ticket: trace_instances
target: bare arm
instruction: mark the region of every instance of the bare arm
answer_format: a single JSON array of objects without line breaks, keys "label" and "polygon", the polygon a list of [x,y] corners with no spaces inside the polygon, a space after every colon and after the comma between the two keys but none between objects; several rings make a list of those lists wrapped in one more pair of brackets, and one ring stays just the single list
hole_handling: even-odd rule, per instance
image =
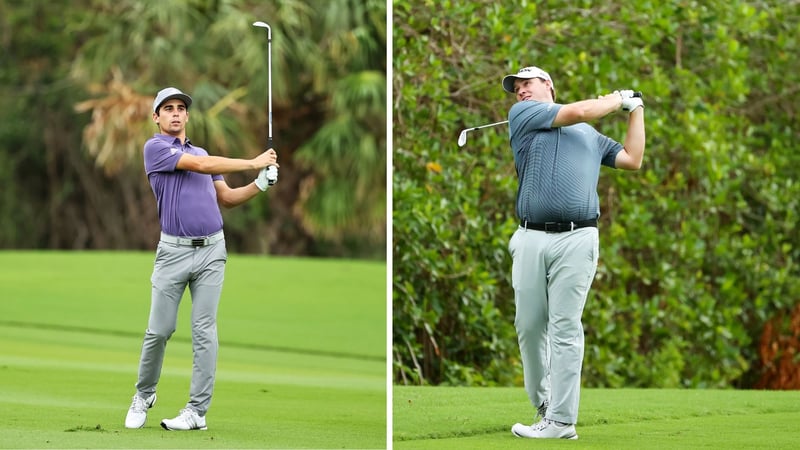
[{"label": "bare arm", "polygon": [[642,163],[645,145],[645,134],[644,111],[644,107],[638,107],[629,114],[627,133],[623,145],[623,150],[618,153],[615,160],[615,164],[616,168],[628,170],[638,170]]},{"label": "bare arm", "polygon": [[252,170],[257,170],[272,165],[277,165],[277,157],[274,149],[270,149],[252,159],[240,159],[215,156],[200,156],[184,153],[177,162],[176,169],[191,171],[206,174],[224,174],[241,171]]},{"label": "bare arm", "polygon": [[553,122],[552,127],[560,127],[572,125],[579,123],[592,121],[603,117],[612,112],[619,110],[622,104],[622,98],[619,93],[615,92],[595,99],[584,100],[573,103],[562,105]]},{"label": "bare arm", "polygon": [[217,200],[220,205],[229,209],[242,204],[246,202],[262,192],[256,185],[254,181],[244,186],[236,188],[232,188],[223,180],[214,180],[214,185],[217,195]]}]

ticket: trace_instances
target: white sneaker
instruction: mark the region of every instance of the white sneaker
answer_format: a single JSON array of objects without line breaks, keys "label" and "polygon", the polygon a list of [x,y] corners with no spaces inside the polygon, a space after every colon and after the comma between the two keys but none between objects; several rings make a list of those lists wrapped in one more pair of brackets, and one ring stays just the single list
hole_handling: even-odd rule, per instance
[{"label": "white sneaker", "polygon": [[132,403],[126,416],[125,425],[126,428],[142,428],[145,423],[147,415],[147,410],[155,404],[157,398],[155,393],[146,399],[141,397],[137,393],[133,397]]},{"label": "white sneaker", "polygon": [[514,435],[518,437],[529,438],[544,438],[567,439],[575,440],[579,438],[573,424],[563,425],[559,425],[552,420],[544,419],[539,422],[529,426],[518,423],[513,426],[511,430]]},{"label": "white sneaker", "polygon": [[167,430],[207,430],[205,418],[200,416],[192,408],[185,408],[180,411],[178,416],[173,419],[164,419],[160,422],[162,427]]}]

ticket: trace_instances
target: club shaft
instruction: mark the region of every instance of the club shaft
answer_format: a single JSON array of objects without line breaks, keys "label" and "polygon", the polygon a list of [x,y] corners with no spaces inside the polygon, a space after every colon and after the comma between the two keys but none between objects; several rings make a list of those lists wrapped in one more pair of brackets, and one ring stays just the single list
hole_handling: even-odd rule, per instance
[{"label": "club shaft", "polygon": [[273,144],[273,122],[272,99],[272,54],[271,43],[272,39],[271,34],[271,29],[270,25],[262,21],[258,21],[252,24],[257,27],[266,28],[268,36],[268,80],[267,84],[268,96],[267,103],[268,125],[268,148],[272,148]]},{"label": "club shaft", "polygon": [[508,120],[504,121],[494,123],[470,128],[466,129],[466,131],[472,131],[484,128],[500,125],[505,124],[509,122]]},{"label": "club shaft", "polygon": [[272,61],[271,38],[271,29],[268,35],[268,133],[269,147],[272,147],[273,129],[273,122],[272,99]]}]

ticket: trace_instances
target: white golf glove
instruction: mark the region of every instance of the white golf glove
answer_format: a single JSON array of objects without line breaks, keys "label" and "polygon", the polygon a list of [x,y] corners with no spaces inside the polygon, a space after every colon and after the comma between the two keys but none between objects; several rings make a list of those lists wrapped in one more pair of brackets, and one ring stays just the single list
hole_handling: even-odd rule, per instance
[{"label": "white golf glove", "polygon": [[266,191],[268,188],[276,183],[278,178],[278,168],[275,166],[269,166],[269,167],[261,169],[255,181],[256,186],[262,191]]},{"label": "white golf glove", "polygon": [[631,112],[638,107],[643,107],[643,101],[641,97],[634,97],[634,90],[620,90],[619,93],[622,98],[622,108],[624,111]]},{"label": "white golf glove", "polygon": [[622,104],[622,108],[624,111],[631,112],[638,107],[643,107],[643,101],[641,97],[633,97],[629,98],[623,99]]},{"label": "white golf glove", "polygon": [[268,166],[266,169],[266,177],[269,185],[271,186],[277,183],[278,179],[278,170],[277,166]]}]

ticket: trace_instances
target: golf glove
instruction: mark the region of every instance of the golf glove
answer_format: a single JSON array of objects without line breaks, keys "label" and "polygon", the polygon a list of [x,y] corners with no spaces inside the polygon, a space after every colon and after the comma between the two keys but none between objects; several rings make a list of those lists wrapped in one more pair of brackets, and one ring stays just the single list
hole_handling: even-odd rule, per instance
[{"label": "golf glove", "polygon": [[255,181],[256,186],[262,191],[266,191],[270,186],[274,185],[277,181],[278,175],[278,171],[277,167],[273,166],[269,166],[269,167],[261,169]]},{"label": "golf glove", "polygon": [[643,106],[643,100],[639,97],[634,97],[634,90],[620,90],[619,93],[622,99],[622,109],[629,112],[634,110],[637,106]]},{"label": "golf glove", "polygon": [[641,97],[633,97],[629,98],[624,98],[622,102],[622,108],[624,111],[631,112],[638,107],[643,107],[643,101]]},{"label": "golf glove", "polygon": [[278,179],[278,168],[275,166],[268,166],[266,169],[266,176],[268,183],[269,186],[276,184]]}]

